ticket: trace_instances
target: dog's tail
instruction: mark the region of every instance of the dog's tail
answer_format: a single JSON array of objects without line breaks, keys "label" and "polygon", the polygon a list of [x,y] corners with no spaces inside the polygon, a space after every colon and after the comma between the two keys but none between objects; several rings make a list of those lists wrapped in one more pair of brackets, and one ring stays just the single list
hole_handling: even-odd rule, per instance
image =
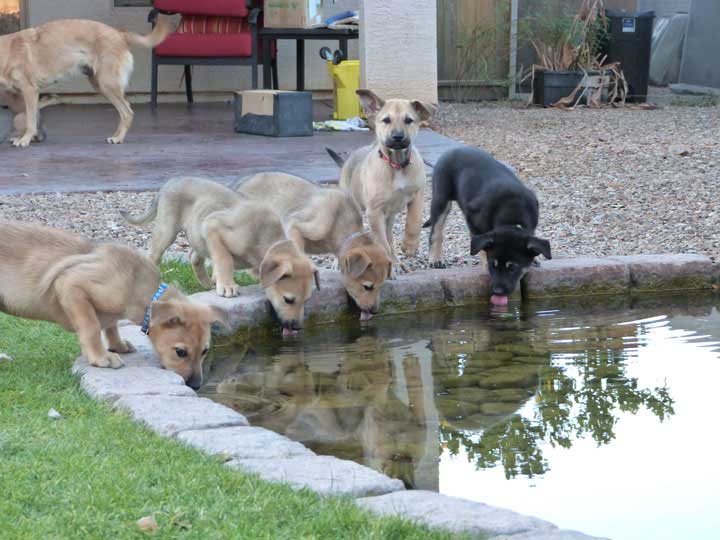
[{"label": "dog's tail", "polygon": [[95,253],[86,253],[84,254],[78,254],[65,257],[50,267],[40,281],[39,286],[39,293],[41,296],[47,293],[51,288],[58,277],[67,270],[82,264],[91,264],[100,261],[101,257]]},{"label": "dog's tail", "polygon": [[120,210],[120,213],[124,220],[130,224],[138,226],[145,224],[153,220],[157,215],[159,199],[159,193],[157,193],[145,213],[139,216],[133,216],[126,210]]},{"label": "dog's tail", "polygon": [[345,159],[344,159],[336,152],[330,148],[326,147],[326,151],[337,165],[341,168],[343,167],[345,163]]},{"label": "dog's tail", "polygon": [[128,44],[141,46],[147,48],[153,48],[163,42],[172,31],[172,28],[169,15],[158,14],[157,22],[151,33],[146,35],[142,35],[132,32],[125,32],[126,39]]},{"label": "dog's tail", "polygon": [[430,227],[432,223],[430,222],[433,220],[429,219],[423,223],[422,228],[426,228]]}]

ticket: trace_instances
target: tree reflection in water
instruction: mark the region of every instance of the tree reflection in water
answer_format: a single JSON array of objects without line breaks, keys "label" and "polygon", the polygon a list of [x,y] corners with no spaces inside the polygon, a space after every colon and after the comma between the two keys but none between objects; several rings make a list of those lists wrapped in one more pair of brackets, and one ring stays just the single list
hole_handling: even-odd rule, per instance
[{"label": "tree reflection in water", "polygon": [[441,440],[452,455],[457,455],[462,448],[479,469],[502,465],[507,479],[521,475],[531,477],[545,473],[549,469],[540,447],[541,442],[569,449],[575,440],[591,436],[598,446],[607,444],[615,438],[615,426],[620,412],[634,414],[644,407],[662,421],[674,414],[673,401],[666,386],[649,389],[638,388],[638,379],[626,376],[627,356],[622,350],[602,350],[577,354],[562,367],[550,366],[541,369],[531,418],[518,414],[514,414],[480,433],[454,428],[448,423],[441,425]]}]

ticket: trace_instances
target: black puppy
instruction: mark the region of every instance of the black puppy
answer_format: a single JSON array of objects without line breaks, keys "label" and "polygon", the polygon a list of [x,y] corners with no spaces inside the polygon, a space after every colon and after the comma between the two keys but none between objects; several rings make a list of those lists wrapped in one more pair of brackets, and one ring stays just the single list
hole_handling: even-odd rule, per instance
[{"label": "black puppy", "polygon": [[442,260],[442,240],[444,226],[452,201],[456,201],[464,214],[471,236],[471,256],[485,249],[490,274],[491,302],[498,305],[506,305],[510,294],[515,290],[519,281],[539,254],[552,259],[549,241],[533,236],[538,223],[539,207],[535,194],[520,181],[509,166],[497,160],[486,152],[477,148],[460,147],[448,151],[441,156],[434,168],[432,186],[431,218],[423,226],[431,226],[429,263],[433,267],[444,267]]}]

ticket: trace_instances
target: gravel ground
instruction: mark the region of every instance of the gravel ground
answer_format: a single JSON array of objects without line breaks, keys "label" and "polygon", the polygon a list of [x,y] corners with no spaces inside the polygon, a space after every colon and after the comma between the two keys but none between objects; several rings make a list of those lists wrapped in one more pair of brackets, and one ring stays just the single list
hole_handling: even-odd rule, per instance
[{"label": "gravel ground", "polygon": [[[481,146],[514,167],[521,178],[536,190],[542,207],[538,234],[551,240],[554,257],[683,252],[706,254],[716,260],[720,252],[720,177],[720,107],[669,107],[653,111],[612,109],[571,111],[528,109],[508,105],[442,104],[433,125],[436,130],[467,144]],[[0,216],[41,223],[82,233],[97,239],[115,239],[146,249],[151,230],[126,226],[117,212],[122,208],[137,212],[148,206],[152,193],[87,193],[83,194],[49,194],[25,196],[0,196]],[[469,240],[462,215],[454,208],[446,225],[445,259],[452,266],[478,264],[478,258],[469,257]],[[424,267],[427,254],[427,231],[423,232],[419,257],[404,261],[412,268]],[[395,227],[398,250],[404,223],[403,215]],[[172,250],[187,251],[188,245],[181,236]],[[428,182],[425,217],[429,215],[430,186]],[[322,257],[317,261],[324,267],[331,263]]]}]

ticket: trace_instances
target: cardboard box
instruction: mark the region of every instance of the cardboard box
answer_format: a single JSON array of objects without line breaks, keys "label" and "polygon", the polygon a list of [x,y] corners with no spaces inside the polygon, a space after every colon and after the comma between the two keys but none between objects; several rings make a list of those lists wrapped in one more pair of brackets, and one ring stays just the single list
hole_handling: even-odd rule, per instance
[{"label": "cardboard box", "polygon": [[269,90],[250,90],[235,93],[234,107],[235,111],[235,132],[280,137],[313,136],[313,105],[311,92],[304,92]]},{"label": "cardboard box", "polygon": [[321,0],[264,0],[264,26],[268,28],[311,28],[319,25],[322,21],[321,9],[320,8]]}]

